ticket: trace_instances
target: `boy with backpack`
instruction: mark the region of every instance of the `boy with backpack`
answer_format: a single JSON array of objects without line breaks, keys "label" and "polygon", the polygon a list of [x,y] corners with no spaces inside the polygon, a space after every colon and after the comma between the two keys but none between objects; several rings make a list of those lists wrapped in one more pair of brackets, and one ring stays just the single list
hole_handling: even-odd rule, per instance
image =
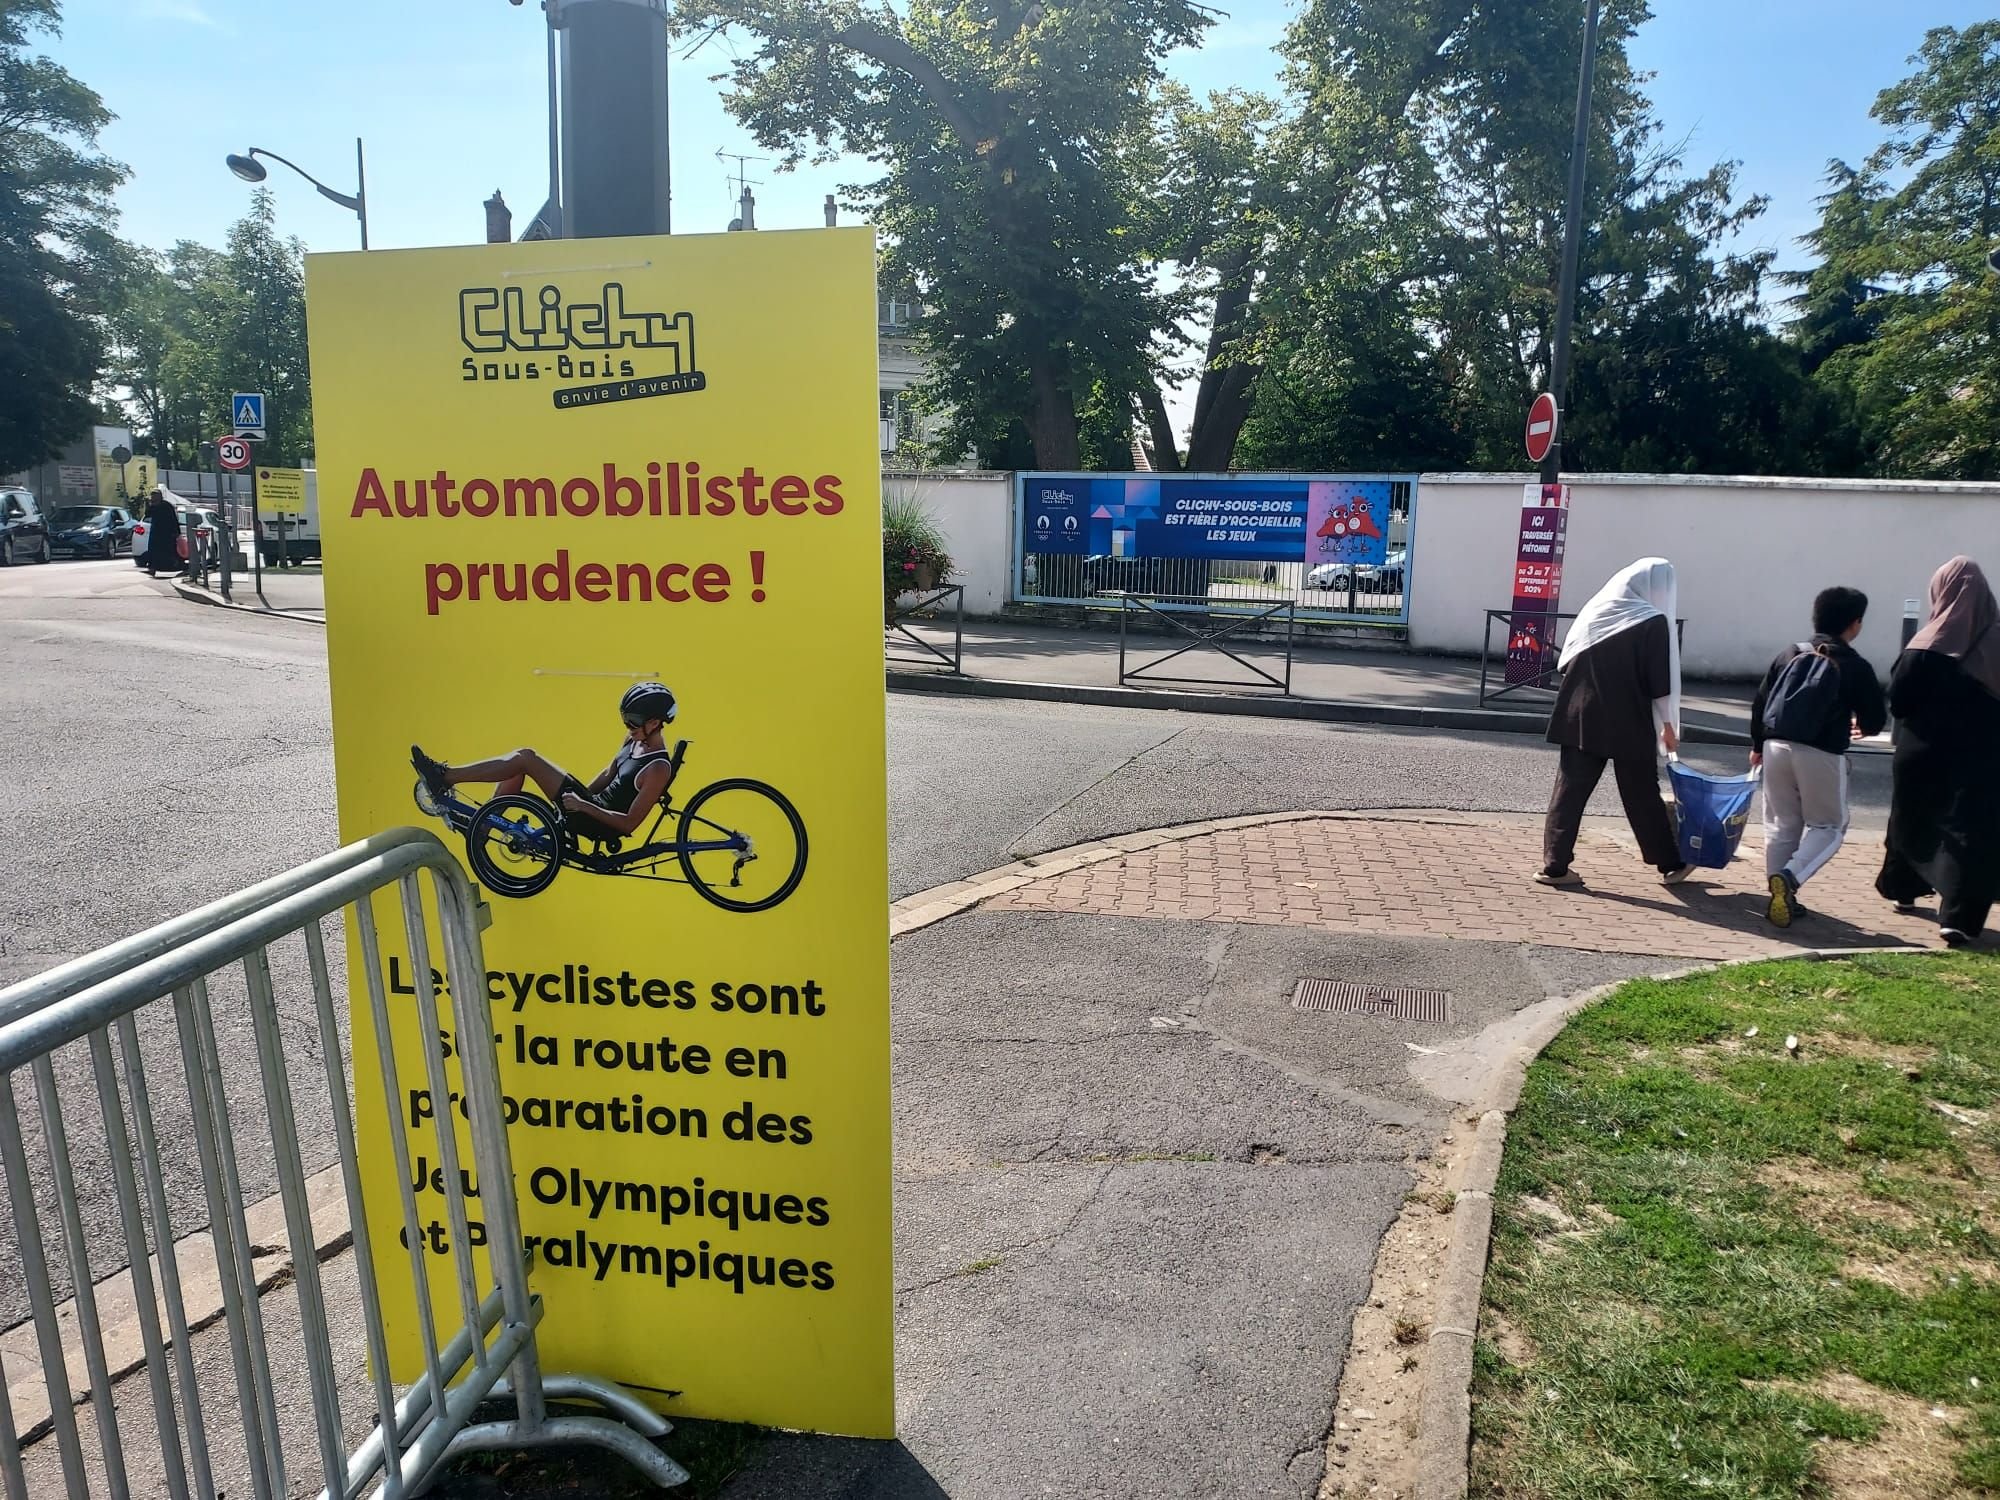
[{"label": "boy with backpack", "polygon": [[1881,734],[1889,719],[1885,696],[1874,670],[1850,645],[1862,628],[1868,598],[1858,590],[1836,586],[1822,591],[1813,602],[1813,639],[1784,649],[1772,663],[1754,699],[1751,712],[1752,766],[1763,766],[1765,853],[1769,894],[1767,917],[1776,927],[1788,927],[1801,911],[1798,890],[1840,849],[1848,824],[1846,752],[1851,739]]}]

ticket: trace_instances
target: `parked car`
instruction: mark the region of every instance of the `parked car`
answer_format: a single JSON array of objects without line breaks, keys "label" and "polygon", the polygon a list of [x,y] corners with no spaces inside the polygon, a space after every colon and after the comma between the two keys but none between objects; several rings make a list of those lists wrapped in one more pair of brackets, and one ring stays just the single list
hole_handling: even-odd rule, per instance
[{"label": "parked car", "polygon": [[1082,562],[1080,572],[1086,594],[1113,592],[1149,592],[1156,568],[1152,559],[1106,554],[1086,556]]},{"label": "parked car", "polygon": [[50,539],[55,552],[75,557],[113,558],[128,547],[136,518],[121,506],[73,505],[58,508],[49,517]]},{"label": "parked car", "polygon": [[0,490],[0,567],[31,559],[45,563],[51,560],[52,554],[48,528],[36,497],[26,488],[8,487]]},{"label": "parked car", "polygon": [[1307,571],[1305,587],[1343,593],[1374,594],[1402,592],[1407,563],[1407,549],[1400,549],[1388,553],[1383,564],[1324,563]]},{"label": "parked car", "polygon": [[[192,548],[196,528],[208,528],[211,537],[219,538],[227,534],[228,529],[219,515],[208,508],[182,505],[176,507],[184,537]],[[136,566],[144,567],[149,525],[143,518],[134,522],[131,534],[131,552]],[[248,573],[250,566],[249,557],[241,533],[234,536],[230,564],[233,571]]]}]

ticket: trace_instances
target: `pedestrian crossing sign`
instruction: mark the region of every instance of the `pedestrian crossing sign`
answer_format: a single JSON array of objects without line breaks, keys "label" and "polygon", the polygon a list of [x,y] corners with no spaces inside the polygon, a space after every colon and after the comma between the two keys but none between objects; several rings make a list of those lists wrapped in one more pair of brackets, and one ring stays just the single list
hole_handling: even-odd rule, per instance
[{"label": "pedestrian crossing sign", "polygon": [[231,397],[233,429],[236,435],[262,441],[266,436],[265,397],[263,393],[238,392]]}]

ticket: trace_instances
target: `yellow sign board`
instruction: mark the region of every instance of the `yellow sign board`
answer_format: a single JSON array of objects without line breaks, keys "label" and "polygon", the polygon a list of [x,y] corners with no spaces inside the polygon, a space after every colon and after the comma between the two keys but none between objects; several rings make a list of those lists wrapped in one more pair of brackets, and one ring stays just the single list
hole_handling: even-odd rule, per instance
[{"label": "yellow sign board", "polygon": [[[339,818],[343,839],[424,821],[455,847],[494,908],[484,954],[521,1214],[546,1315],[537,1332],[544,1368],[588,1371],[636,1387],[672,1413],[867,1436],[893,1434],[886,817],[873,237],[866,229],[562,242],[309,257],[308,284]],[[423,1086],[409,958],[389,905],[381,914],[402,1096],[385,1102],[375,1067],[356,1065],[368,1212],[395,1335],[393,1374],[408,1380],[423,1368],[385,1107],[413,1128],[413,1173],[441,1327],[457,1314],[446,1203],[429,1132],[459,1113]],[[351,939],[353,1050],[363,1060],[378,1047]]]},{"label": "yellow sign board", "polygon": [[303,469],[258,465],[255,470],[257,512],[260,516],[302,514],[306,507],[306,475]]},{"label": "yellow sign board", "polygon": [[[129,457],[133,439],[129,428],[99,425],[92,428],[96,489],[99,504],[142,506],[155,482],[155,460],[149,457]],[[122,465],[114,455],[121,447],[129,456]]]}]

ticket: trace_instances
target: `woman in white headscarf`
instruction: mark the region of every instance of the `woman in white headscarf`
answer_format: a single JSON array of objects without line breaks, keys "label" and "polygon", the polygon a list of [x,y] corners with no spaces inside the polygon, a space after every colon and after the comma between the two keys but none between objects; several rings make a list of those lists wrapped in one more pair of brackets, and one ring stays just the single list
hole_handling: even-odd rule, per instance
[{"label": "woman in white headscarf", "polygon": [[1680,671],[1674,568],[1664,559],[1646,557],[1617,573],[1583,608],[1566,638],[1560,660],[1563,678],[1546,738],[1560,747],[1560,762],[1545,825],[1544,864],[1536,879],[1552,886],[1581,883],[1571,865],[1586,805],[1608,764],[1613,768],[1623,807],[1643,856],[1669,885],[1686,879],[1692,868],[1682,861],[1659,788],[1657,754],[1679,747]]}]

